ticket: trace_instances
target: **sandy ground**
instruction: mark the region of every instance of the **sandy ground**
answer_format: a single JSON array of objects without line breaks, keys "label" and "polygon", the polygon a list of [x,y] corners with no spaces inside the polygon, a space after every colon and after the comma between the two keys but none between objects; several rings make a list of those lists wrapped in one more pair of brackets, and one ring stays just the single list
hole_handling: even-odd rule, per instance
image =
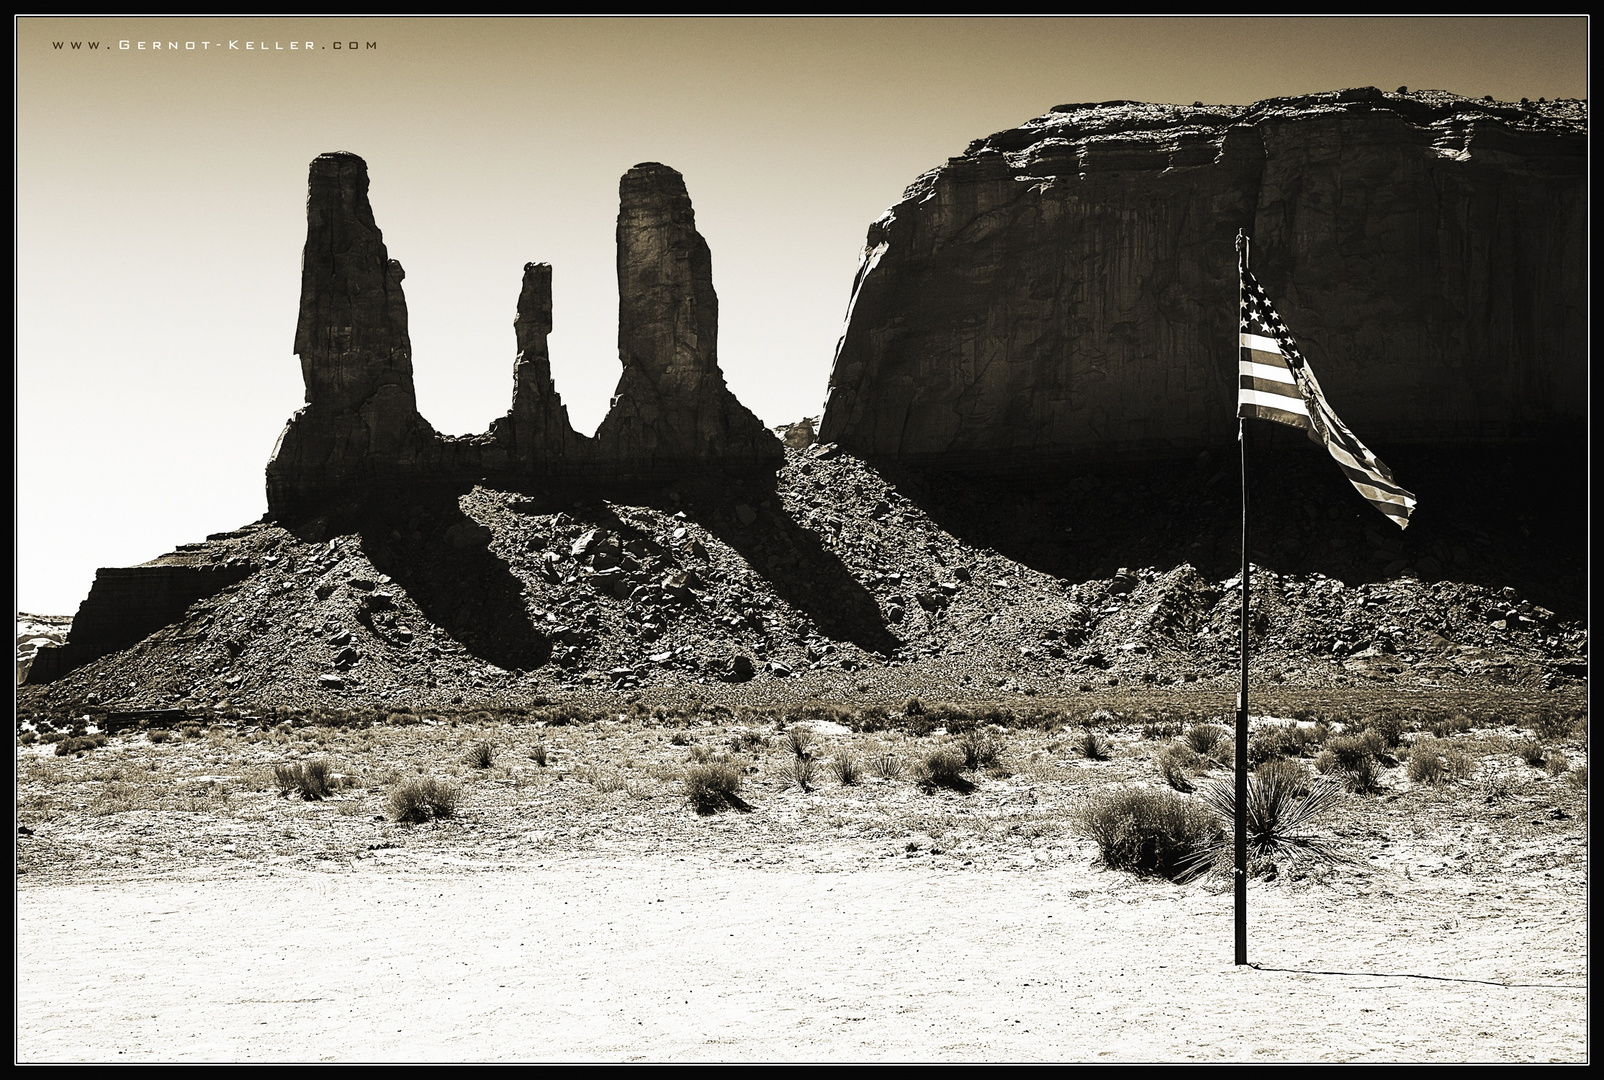
[{"label": "sandy ground", "polygon": [[486,870],[479,861],[325,871],[248,869],[81,883],[22,883],[17,894],[18,1059],[23,1062],[128,1061],[444,1060],[1567,1061],[1587,1061],[1585,872],[1533,870],[1492,885],[1472,877],[1419,878],[1384,869],[1317,882],[1252,884],[1251,968],[1232,966],[1230,895],[1098,870],[1088,860],[958,868],[924,857],[881,857],[871,866],[839,844],[798,848],[771,867],[700,855],[554,854],[527,866]]}]

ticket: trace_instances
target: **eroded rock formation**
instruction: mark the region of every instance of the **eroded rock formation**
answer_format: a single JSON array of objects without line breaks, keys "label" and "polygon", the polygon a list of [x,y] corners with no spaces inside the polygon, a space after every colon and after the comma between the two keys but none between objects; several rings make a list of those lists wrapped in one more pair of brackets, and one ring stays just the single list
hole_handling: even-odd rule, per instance
[{"label": "eroded rock formation", "polygon": [[353,153],[322,154],[310,164],[307,210],[308,232],[303,255],[300,309],[295,340],[306,388],[306,404],[287,424],[267,468],[269,508],[303,505],[322,494],[400,480],[412,474],[437,439],[431,426],[417,413],[401,264],[389,257],[370,207],[366,163]]},{"label": "eroded rock formation", "polygon": [[694,212],[681,174],[663,164],[648,163],[635,166],[621,179],[617,242],[619,295],[619,351],[623,370],[611,410],[596,431],[597,459],[631,470],[666,474],[683,466],[710,460],[775,469],[784,456],[778,440],[728,390],[717,361],[718,301],[713,287],[710,249],[695,227]]},{"label": "eroded rock formation", "polygon": [[1234,430],[1236,282],[1235,233],[1244,228],[1252,239],[1253,268],[1297,337],[1339,415],[1372,446],[1527,438],[1581,430],[1586,411],[1586,104],[1577,102],[1502,104],[1439,93],[1393,94],[1367,88],[1245,106],[1069,105],[985,139],[919,179],[871,228],[835,363],[820,437],[884,461],[1036,467],[1047,460],[1228,445]]},{"label": "eroded rock formation", "polygon": [[352,153],[322,155],[311,164],[300,317],[294,346],[301,359],[308,403],[290,419],[267,468],[269,515],[278,518],[308,517],[327,505],[395,489],[486,480],[511,482],[669,481],[695,471],[772,473],[784,458],[780,443],[727,389],[717,359],[717,306],[708,247],[698,232],[682,176],[666,166],[650,162],[631,169],[621,181],[618,235],[621,377],[611,410],[593,440],[574,431],[551,376],[547,338],[552,328],[551,267],[543,263],[526,264],[515,324],[517,342],[512,409],[482,436],[450,437],[438,435],[416,409],[401,266],[389,257],[369,205],[366,164]]},{"label": "eroded rock formation", "polygon": [[138,566],[98,569],[91,589],[72,621],[70,633],[64,645],[40,648],[26,679],[34,685],[46,683],[83,664],[131,646],[153,632],[179,619],[193,602],[215,595],[252,574],[259,568],[245,559],[224,556],[222,547],[206,544],[185,544],[173,552]]},{"label": "eroded rock formation", "polygon": [[553,383],[547,341],[553,325],[551,284],[552,268],[549,263],[526,263],[515,323],[518,353],[514,368],[513,406],[507,418],[492,429],[498,443],[504,445],[509,465],[560,471],[589,459],[590,441],[573,430],[565,407]]}]

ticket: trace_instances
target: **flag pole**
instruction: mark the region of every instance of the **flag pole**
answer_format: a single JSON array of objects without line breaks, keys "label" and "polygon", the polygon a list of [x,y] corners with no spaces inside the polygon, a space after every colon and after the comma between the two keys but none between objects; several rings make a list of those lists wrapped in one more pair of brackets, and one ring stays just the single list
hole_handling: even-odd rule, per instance
[{"label": "flag pole", "polygon": [[[1234,903],[1235,965],[1247,964],[1247,830],[1246,826],[1248,741],[1249,736],[1248,707],[1249,590],[1250,586],[1248,479],[1244,421],[1239,414],[1238,429],[1242,507],[1240,649],[1240,688],[1238,696],[1235,728]],[[1237,245],[1239,260],[1239,290],[1244,279],[1243,272],[1247,266],[1248,238],[1239,230]]]}]

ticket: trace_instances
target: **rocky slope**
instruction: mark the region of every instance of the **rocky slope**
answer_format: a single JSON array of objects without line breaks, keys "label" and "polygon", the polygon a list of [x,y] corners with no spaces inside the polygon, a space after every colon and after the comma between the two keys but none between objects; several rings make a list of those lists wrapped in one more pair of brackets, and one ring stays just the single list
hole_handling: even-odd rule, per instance
[{"label": "rocky slope", "polygon": [[1252,239],[1252,267],[1302,346],[1339,416],[1386,459],[1394,446],[1580,437],[1586,413],[1586,104],[1578,101],[1502,103],[1435,92],[1388,93],[1366,88],[1232,106],[1185,106],[1116,102],[1065,106],[985,139],[914,181],[902,200],[871,225],[833,372],[820,436],[879,462],[1035,470],[1052,461],[1229,449],[1234,433],[1237,290],[1234,238],[1240,228]]},{"label": "rocky slope", "polygon": [[[715,693],[738,701],[1035,695],[1153,684],[1230,691],[1236,686],[1238,603],[1235,477],[1212,462],[1086,474],[1049,493],[988,483],[930,488],[911,475],[896,483],[834,445],[790,449],[775,484],[737,489],[688,482],[640,504],[579,498],[570,490],[510,492],[482,486],[459,498],[412,501],[310,534],[261,523],[193,545],[195,557],[252,571],[131,647],[92,661],[48,684],[20,688],[22,712],[184,706],[514,703],[616,690],[675,696]],[[1311,453],[1307,475],[1292,461],[1278,495],[1267,493],[1252,586],[1255,684],[1320,687],[1381,684],[1418,689],[1572,684],[1585,675],[1581,591],[1556,590],[1552,550],[1537,550],[1516,521],[1439,538],[1393,536],[1327,463]]]}]

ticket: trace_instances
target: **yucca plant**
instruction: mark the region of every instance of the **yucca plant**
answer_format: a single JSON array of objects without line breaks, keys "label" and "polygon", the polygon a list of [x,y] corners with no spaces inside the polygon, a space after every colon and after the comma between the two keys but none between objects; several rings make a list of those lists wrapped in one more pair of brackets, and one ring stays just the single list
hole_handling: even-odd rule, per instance
[{"label": "yucca plant", "polygon": [[1111,755],[1108,743],[1091,728],[1086,728],[1079,737],[1078,746],[1084,757],[1088,760],[1102,761],[1108,760]]},{"label": "yucca plant", "polygon": [[[1350,860],[1330,842],[1307,831],[1311,822],[1333,809],[1343,795],[1344,783],[1333,777],[1319,777],[1310,781],[1285,769],[1258,771],[1247,778],[1247,853],[1250,861],[1258,859],[1285,859],[1295,865],[1307,863],[1342,863]],[[1230,874],[1234,858],[1234,834],[1236,811],[1235,778],[1224,778],[1200,787],[1198,797],[1220,820],[1223,835],[1199,851],[1188,868],[1188,877],[1211,872]]]},{"label": "yucca plant", "polygon": [[811,730],[805,727],[793,727],[788,731],[786,736],[787,744],[796,758],[801,759],[812,758],[813,736]]}]

